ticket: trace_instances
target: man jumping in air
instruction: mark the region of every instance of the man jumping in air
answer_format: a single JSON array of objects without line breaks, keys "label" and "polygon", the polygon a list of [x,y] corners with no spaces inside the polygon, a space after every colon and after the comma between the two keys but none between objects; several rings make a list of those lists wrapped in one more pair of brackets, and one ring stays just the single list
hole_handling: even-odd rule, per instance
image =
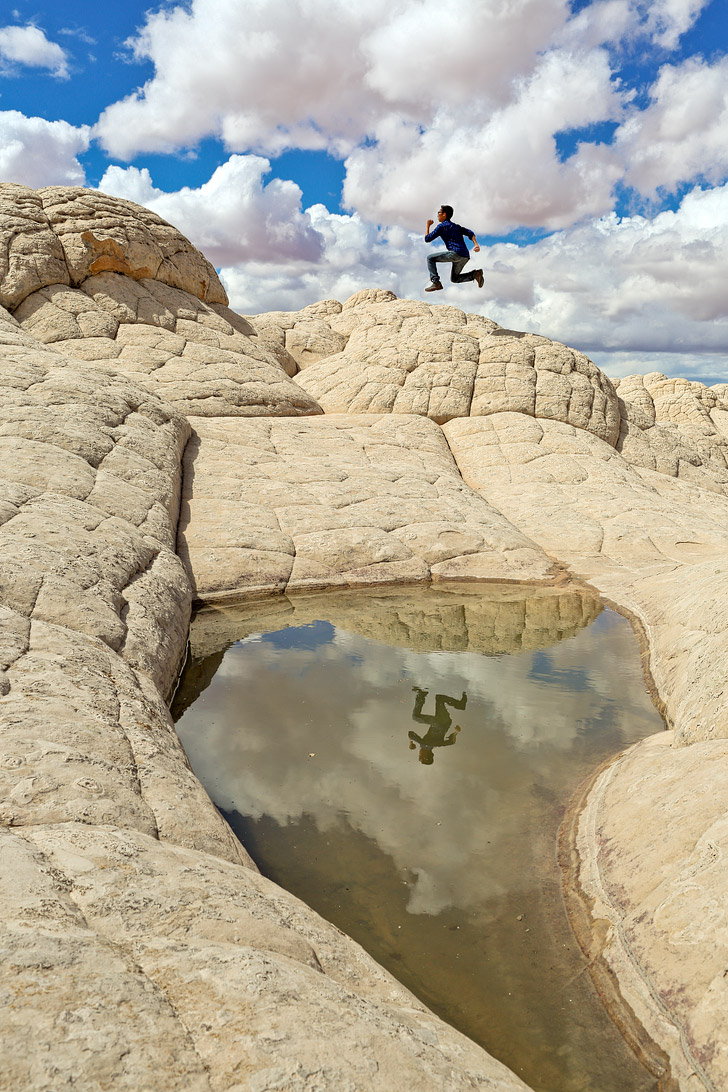
[{"label": "man jumping in air", "polygon": [[482,268],[462,273],[462,268],[470,260],[470,254],[463,236],[469,237],[474,243],[474,251],[479,253],[480,247],[474,233],[469,229],[452,222],[453,207],[443,204],[437,214],[439,224],[433,231],[430,230],[434,221],[428,219],[426,229],[425,242],[429,243],[440,237],[448,249],[429,255],[427,261],[431,282],[424,290],[428,292],[444,289],[437,270],[436,263],[451,263],[451,281],[457,283],[475,281],[482,289],[484,281]]}]

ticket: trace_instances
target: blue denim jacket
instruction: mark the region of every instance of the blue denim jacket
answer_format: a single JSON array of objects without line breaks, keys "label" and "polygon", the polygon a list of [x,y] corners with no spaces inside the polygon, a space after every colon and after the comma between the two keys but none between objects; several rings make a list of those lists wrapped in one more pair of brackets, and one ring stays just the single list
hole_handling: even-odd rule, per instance
[{"label": "blue denim jacket", "polygon": [[474,233],[469,229],[456,224],[449,220],[445,220],[437,225],[432,231],[425,235],[425,242],[430,243],[440,236],[448,250],[453,251],[465,257],[469,257],[469,251],[463,237],[474,238]]}]

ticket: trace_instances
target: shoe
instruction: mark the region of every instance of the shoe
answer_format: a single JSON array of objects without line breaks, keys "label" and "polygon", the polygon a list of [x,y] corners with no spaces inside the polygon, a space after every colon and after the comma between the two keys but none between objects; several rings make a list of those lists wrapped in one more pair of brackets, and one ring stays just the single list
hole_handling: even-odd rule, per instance
[{"label": "shoe", "polygon": [[484,284],[484,277],[482,269],[476,269],[474,272],[475,275],[474,278],[477,283],[479,288],[483,288]]},{"label": "shoe", "polygon": [[425,289],[426,292],[430,292],[444,289],[443,288],[443,284],[439,281],[431,282]]}]

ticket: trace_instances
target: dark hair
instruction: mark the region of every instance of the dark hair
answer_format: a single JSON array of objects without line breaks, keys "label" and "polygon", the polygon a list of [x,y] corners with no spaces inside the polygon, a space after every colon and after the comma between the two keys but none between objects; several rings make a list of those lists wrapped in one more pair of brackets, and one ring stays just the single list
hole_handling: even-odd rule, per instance
[{"label": "dark hair", "polygon": [[452,206],[446,204],[442,204],[441,209],[445,214],[447,219],[450,220],[453,215],[453,210]]}]

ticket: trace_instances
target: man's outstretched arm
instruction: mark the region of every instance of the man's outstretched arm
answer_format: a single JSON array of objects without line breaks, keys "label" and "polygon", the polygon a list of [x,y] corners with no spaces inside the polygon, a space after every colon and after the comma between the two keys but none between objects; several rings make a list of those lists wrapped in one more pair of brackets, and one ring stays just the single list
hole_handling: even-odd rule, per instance
[{"label": "man's outstretched arm", "polygon": [[431,228],[434,222],[432,219],[428,219],[426,225],[425,241],[430,242],[434,240],[440,233],[440,225],[438,225],[433,232],[430,232],[430,228]]},{"label": "man's outstretched arm", "polygon": [[471,233],[470,237],[474,244],[473,250],[476,252],[480,252],[480,246],[475,235]]}]

